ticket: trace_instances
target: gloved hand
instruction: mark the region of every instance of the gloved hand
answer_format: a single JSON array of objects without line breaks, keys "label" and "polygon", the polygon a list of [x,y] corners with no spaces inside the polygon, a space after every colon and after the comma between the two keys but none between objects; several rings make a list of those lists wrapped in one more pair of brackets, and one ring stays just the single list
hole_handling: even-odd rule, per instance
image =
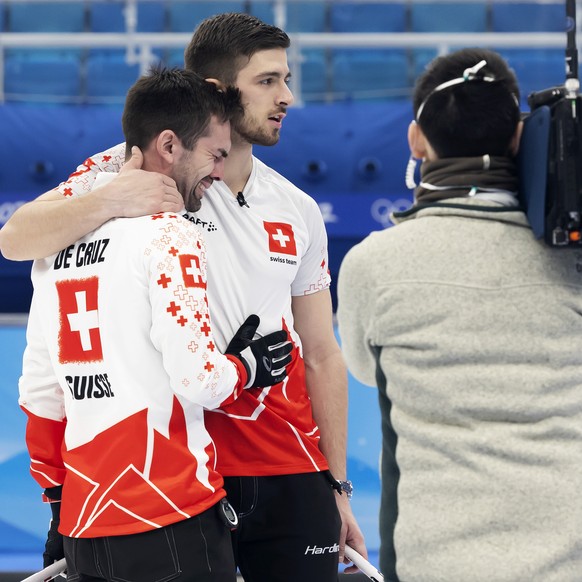
[{"label": "gloved hand", "polygon": [[245,388],[270,386],[284,380],[287,375],[286,367],[292,360],[291,354],[293,347],[286,331],[282,330],[271,333],[261,338],[253,340],[261,319],[256,315],[250,315],[236,333],[228,345],[225,353],[234,356],[241,360],[248,373],[248,380]]},{"label": "gloved hand", "polygon": [[[45,550],[43,553],[43,567],[46,567],[63,558],[64,558],[63,537],[58,531],[59,522],[51,518],[50,527],[47,536],[47,540],[45,544]],[[60,501],[51,505],[60,505]]]},{"label": "gloved hand", "polygon": [[50,504],[52,516],[45,546],[45,550],[43,554],[43,567],[46,567],[63,558],[64,558],[63,537],[58,531],[60,520],[61,495],[62,487],[58,486],[45,490],[45,496],[53,501]]}]

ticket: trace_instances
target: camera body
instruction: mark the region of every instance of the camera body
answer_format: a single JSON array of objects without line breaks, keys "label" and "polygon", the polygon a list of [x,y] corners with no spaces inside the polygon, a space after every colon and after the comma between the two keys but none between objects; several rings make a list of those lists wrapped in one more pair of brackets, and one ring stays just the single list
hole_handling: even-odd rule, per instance
[{"label": "camera body", "polygon": [[567,80],[564,87],[555,87],[531,94],[527,99],[532,111],[525,119],[518,161],[520,176],[521,200],[526,209],[530,223],[536,237],[541,238],[550,246],[563,247],[582,244],[582,100],[577,92],[578,84],[577,79]]},{"label": "camera body", "polygon": [[582,100],[578,95],[565,87],[554,87],[529,95],[528,102],[532,111],[525,119],[518,160],[521,202],[525,208],[535,236],[555,248],[582,244]]},{"label": "camera body", "polygon": [[582,244],[582,100],[579,95],[578,56],[576,45],[576,0],[566,0],[566,12],[565,27],[567,40],[565,53],[566,77],[564,86],[554,87],[530,94],[527,101],[532,113],[525,117],[518,159],[521,204],[525,207],[534,235],[554,247],[566,247]]}]

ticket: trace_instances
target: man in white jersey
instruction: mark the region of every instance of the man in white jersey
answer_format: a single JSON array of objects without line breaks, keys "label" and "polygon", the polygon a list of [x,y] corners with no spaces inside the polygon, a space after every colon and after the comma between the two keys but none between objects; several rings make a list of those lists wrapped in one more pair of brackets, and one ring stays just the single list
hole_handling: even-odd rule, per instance
[{"label": "man in white jersey", "polygon": [[[217,468],[225,477],[225,486],[242,522],[233,539],[238,565],[247,582],[273,581],[275,569],[279,580],[311,579],[335,580],[345,541],[366,556],[363,538],[349,505],[350,484],[346,476],[347,375],[341,352],[333,333],[326,232],[316,202],[252,155],[252,144],[276,145],[287,109],[294,99],[287,85],[290,74],[286,54],[290,38],[282,31],[246,14],[221,14],[200,23],[185,54],[186,67],[223,86],[234,85],[242,91],[245,118],[233,125],[232,148],[225,166],[224,180],[209,187],[202,208],[188,218],[205,231],[209,257],[208,292],[217,345],[222,349],[248,313],[261,313],[260,334],[274,325],[288,329],[296,347],[288,381],[276,387],[247,392],[237,404],[219,413],[207,413],[207,426],[218,446]],[[114,182],[91,192],[91,184],[99,171],[118,171],[126,155],[120,146],[89,158],[59,189],[19,209],[0,232],[0,247],[7,258],[24,259],[37,258],[83,234],[81,217],[93,227],[112,216],[128,213],[136,184],[159,198],[162,208],[175,211],[171,181],[141,172],[138,155],[131,159]],[[34,225],[36,242],[26,240]],[[329,468],[338,492],[331,491]]]},{"label": "man in white jersey", "polygon": [[[216,471],[215,446],[204,424],[204,410],[229,405],[247,388],[278,383],[285,378],[292,347],[284,330],[250,341],[258,318],[252,315],[235,335],[224,355],[216,347],[206,296],[206,252],[202,233],[177,213],[160,213],[137,218],[112,220],[51,257],[35,261],[32,274],[34,286],[20,388],[20,404],[28,416],[27,443],[31,457],[31,473],[42,487],[54,513],[45,554],[45,565],[66,555],[69,577],[80,581],[130,580],[167,579],[221,582],[237,578],[229,532],[236,522],[225,497],[222,476]],[[223,176],[224,160],[230,148],[230,119],[240,111],[240,100],[234,88],[221,92],[192,71],[160,70],[140,79],[129,91],[123,117],[127,147],[138,146],[144,153],[144,168],[173,177],[188,209],[198,208],[206,186]]]}]

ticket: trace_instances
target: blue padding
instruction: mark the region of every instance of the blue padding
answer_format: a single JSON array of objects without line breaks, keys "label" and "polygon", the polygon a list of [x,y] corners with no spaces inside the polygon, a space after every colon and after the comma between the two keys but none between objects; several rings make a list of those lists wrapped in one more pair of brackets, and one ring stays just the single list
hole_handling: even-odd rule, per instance
[{"label": "blue padding", "polygon": [[[413,111],[410,102],[405,99],[382,103],[370,102],[357,102],[326,104],[313,104],[303,107],[291,107],[284,122],[279,144],[274,147],[254,147],[256,155],[299,186],[312,194],[356,193],[363,192],[407,195],[403,177],[409,154],[406,135]],[[4,160],[0,174],[0,198],[3,192],[39,194],[53,187],[63,180],[88,156],[123,141],[120,120],[123,107],[121,103],[116,106],[84,105],[80,107],[7,104],[0,106],[0,159]],[[313,162],[321,163],[327,168],[327,172],[311,173],[307,166]],[[381,166],[370,172],[365,169],[366,161],[378,159]],[[52,174],[31,171],[39,162],[52,169]]]},{"label": "blue padding", "polygon": [[483,1],[470,3],[450,2],[439,3],[429,2],[411,3],[411,31],[416,32],[487,32],[487,3]]},{"label": "blue padding", "polygon": [[344,94],[360,99],[369,98],[401,97],[408,95],[410,83],[407,51],[398,49],[357,49],[347,50],[333,51],[332,58],[332,67],[333,89],[335,93]]},{"label": "blue padding", "polygon": [[19,96],[29,97],[31,101],[37,100],[56,101],[77,101],[81,92],[80,62],[78,54],[65,52],[43,53],[35,51],[27,55],[22,52],[6,56],[5,67],[5,83],[4,90],[8,98]]},{"label": "blue padding", "polygon": [[89,102],[96,101],[123,103],[128,90],[138,78],[140,74],[139,64],[127,64],[124,51],[112,51],[108,54],[101,54],[91,55],[87,60],[86,94]]},{"label": "blue padding", "polygon": [[7,24],[9,32],[83,32],[85,28],[85,2],[36,2],[20,2],[7,4],[8,10]]},{"label": "blue padding", "polygon": [[[17,200],[23,201],[48,190],[67,178],[72,171],[90,155],[123,141],[121,122],[122,107],[48,105],[36,105],[20,103],[0,105],[0,159],[4,160],[0,174],[0,205],[4,199],[4,193],[19,193]],[[40,174],[33,171],[40,162],[53,169],[51,174],[46,173]]]},{"label": "blue padding", "polygon": [[[394,101],[390,103],[354,102],[330,105],[317,103],[301,108],[290,108],[282,130],[280,143],[275,147],[254,147],[257,156],[285,176],[302,189],[315,196],[324,195],[333,197],[340,193],[382,193],[405,197],[409,195],[404,182],[404,174],[409,155],[407,140],[407,127],[412,118],[412,109],[408,100]],[[361,172],[360,163],[373,158],[379,159],[381,163],[379,171],[370,175]],[[330,228],[340,227],[342,231],[333,231],[338,235],[355,235],[362,232],[357,226],[355,232],[346,224],[333,223]]]},{"label": "blue padding", "polygon": [[334,2],[330,3],[331,17],[331,32],[406,32],[406,1],[387,4],[375,3],[366,3]]},{"label": "blue padding", "polygon": [[171,0],[168,4],[168,11],[169,31],[174,32],[193,32],[196,26],[203,20],[210,16],[225,12],[245,12],[245,2],[230,1],[214,2],[216,1],[199,2],[195,2],[180,0]]},{"label": "blue padding", "polygon": [[515,2],[493,2],[491,6],[492,32],[566,32],[566,16],[565,3]]}]

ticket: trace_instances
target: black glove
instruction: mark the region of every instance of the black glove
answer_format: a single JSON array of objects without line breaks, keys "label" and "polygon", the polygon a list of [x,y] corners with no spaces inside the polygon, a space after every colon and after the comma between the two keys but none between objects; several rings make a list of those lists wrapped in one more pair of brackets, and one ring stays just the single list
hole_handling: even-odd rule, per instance
[{"label": "black glove", "polygon": [[261,338],[252,340],[260,322],[258,315],[250,315],[235,334],[227,347],[225,353],[236,357],[241,360],[247,371],[248,377],[246,388],[269,386],[283,381],[287,375],[285,366],[291,363],[293,346],[286,331],[282,330],[271,333]]},{"label": "black glove", "polygon": [[45,550],[43,554],[43,567],[46,567],[63,558],[64,558],[63,537],[58,531],[60,520],[61,493],[62,487],[58,486],[45,490],[45,496],[53,500],[50,504],[52,516],[45,546]]}]

